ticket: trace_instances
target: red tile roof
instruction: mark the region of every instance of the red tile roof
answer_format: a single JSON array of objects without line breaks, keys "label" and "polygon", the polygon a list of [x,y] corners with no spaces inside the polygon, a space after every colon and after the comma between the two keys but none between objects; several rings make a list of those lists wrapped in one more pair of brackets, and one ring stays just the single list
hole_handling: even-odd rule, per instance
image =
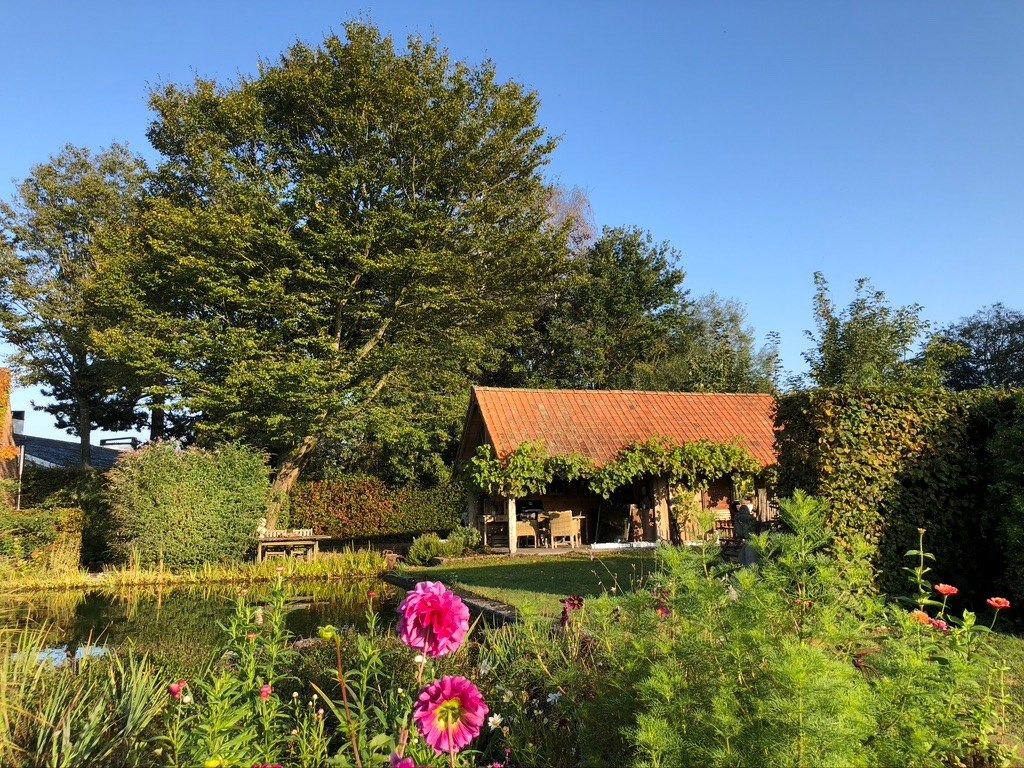
[{"label": "red tile roof", "polygon": [[776,464],[774,445],[775,398],[770,395],[658,392],[611,390],[552,390],[473,387],[470,415],[477,406],[487,433],[499,458],[504,458],[526,441],[542,441],[551,455],[583,454],[599,465],[612,459],[625,447],[658,436],[680,443],[708,440],[722,443],[738,440],[764,465]]}]

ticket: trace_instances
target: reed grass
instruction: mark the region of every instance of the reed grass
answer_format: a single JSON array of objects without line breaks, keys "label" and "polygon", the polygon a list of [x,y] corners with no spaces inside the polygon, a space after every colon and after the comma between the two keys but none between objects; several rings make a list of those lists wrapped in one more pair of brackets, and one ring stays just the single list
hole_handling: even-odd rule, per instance
[{"label": "reed grass", "polygon": [[0,565],[0,594],[61,589],[116,589],[135,586],[163,586],[221,584],[253,584],[274,582],[279,576],[287,580],[315,580],[328,581],[377,578],[387,569],[386,559],[377,552],[348,550],[343,552],[326,554],[311,562],[288,559],[269,560],[259,564],[249,563],[209,564],[197,569],[176,572],[166,568],[146,569],[134,563],[121,567],[111,567],[95,573],[80,569],[68,568],[64,569],[23,567]]}]

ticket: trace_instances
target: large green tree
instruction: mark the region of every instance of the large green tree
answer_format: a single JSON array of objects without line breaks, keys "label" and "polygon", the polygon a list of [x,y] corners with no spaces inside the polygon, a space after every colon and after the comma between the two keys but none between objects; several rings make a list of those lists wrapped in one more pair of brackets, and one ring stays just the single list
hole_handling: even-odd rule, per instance
[{"label": "large green tree", "polygon": [[810,368],[807,377],[815,386],[860,388],[887,385],[908,386],[935,386],[941,383],[941,366],[955,355],[955,350],[947,344],[930,343],[917,355],[913,350],[930,326],[921,316],[923,309],[920,305],[892,306],[883,291],[875,289],[867,278],[857,280],[854,299],[842,310],[837,309],[831,297],[828,283],[821,271],[814,274],[815,289],[814,308],[816,331],[806,331],[813,346],[802,355]]},{"label": "large green tree", "polygon": [[937,339],[963,347],[964,354],[943,366],[947,385],[956,390],[962,390],[985,387],[1024,387],[1024,312],[1008,308],[1000,303],[996,303],[941,329],[936,335]]},{"label": "large green tree", "polygon": [[656,243],[648,232],[635,228],[605,228],[597,239],[578,238],[567,272],[538,295],[535,326],[519,340],[501,374],[492,378],[496,383],[546,387],[657,389],[684,391],[770,391],[774,386],[776,356],[773,345],[758,349],[741,307],[711,295],[693,301],[685,288],[679,253],[667,243]]},{"label": "large green tree", "polygon": [[320,441],[357,442],[369,426],[427,407],[445,420],[462,405],[468,383],[492,365],[532,314],[534,297],[565,256],[565,228],[548,225],[548,195],[540,173],[555,145],[537,123],[538,98],[515,82],[500,82],[491,63],[474,66],[455,62],[435,43],[413,38],[402,52],[370,25],[348,24],[345,38],[331,37],[315,47],[297,43],[278,61],[228,87],[202,80],[187,88],[169,87],[151,96],[157,116],[148,135],[163,158],[157,169],[157,196],[148,208],[146,245],[106,294],[130,322],[113,325],[103,333],[104,347],[160,382],[163,395],[194,417],[199,438],[243,438],[279,456],[276,490],[287,490]]},{"label": "large green tree", "polygon": [[39,385],[51,402],[41,408],[53,416],[59,428],[69,429],[80,437],[82,466],[90,465],[90,433],[95,427],[116,430],[135,426],[140,422],[135,407],[139,397],[138,384],[124,366],[99,351],[93,337],[102,319],[90,294],[99,280],[108,254],[120,254],[136,237],[147,174],[144,162],[123,147],[115,145],[95,155],[86,149],[68,146],[48,161],[33,168],[11,203],[0,203],[0,335],[15,348],[12,360],[24,385]]}]

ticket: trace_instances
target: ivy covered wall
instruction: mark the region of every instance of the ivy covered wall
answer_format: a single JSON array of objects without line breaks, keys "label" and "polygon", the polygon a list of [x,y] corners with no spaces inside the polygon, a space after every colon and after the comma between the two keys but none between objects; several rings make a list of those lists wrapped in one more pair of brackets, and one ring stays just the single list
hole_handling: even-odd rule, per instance
[{"label": "ivy covered wall", "polygon": [[[1012,564],[1024,558],[1024,485],[1024,467],[1017,457],[1024,445],[1008,451],[1006,435],[1013,430],[1024,430],[1024,393],[984,390],[958,393],[946,390],[877,389],[859,390],[820,389],[781,397],[777,417],[781,494],[788,495],[799,488],[825,499],[840,548],[850,549],[865,540],[873,555],[880,588],[893,594],[906,590],[904,554],[916,545],[918,527],[925,527],[927,548],[936,554],[934,581],[948,581],[986,596],[1011,590],[1017,599],[1024,599],[1024,578],[1014,581]],[[1015,475],[1009,464],[1015,460],[1022,470]]]}]

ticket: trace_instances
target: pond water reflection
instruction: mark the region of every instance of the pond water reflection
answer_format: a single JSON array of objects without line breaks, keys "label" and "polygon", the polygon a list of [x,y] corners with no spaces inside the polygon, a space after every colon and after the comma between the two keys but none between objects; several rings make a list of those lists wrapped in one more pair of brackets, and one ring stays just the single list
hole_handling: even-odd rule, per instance
[{"label": "pond water reflection", "polygon": [[[139,588],[120,592],[71,590],[0,595],[0,626],[8,628],[30,627],[46,628],[54,655],[66,658],[81,656],[82,648],[92,645],[108,648],[130,645],[152,657],[157,663],[168,663],[183,673],[200,668],[217,656],[225,638],[220,625],[230,620],[238,597],[255,606],[267,603],[271,585],[244,586],[229,585],[212,587]],[[379,581],[365,580],[349,583],[308,581],[286,583],[289,612],[286,625],[296,638],[316,636],[317,628],[324,624],[364,626],[370,591],[375,592],[374,609],[388,622],[394,617],[399,595],[393,588]]]}]

